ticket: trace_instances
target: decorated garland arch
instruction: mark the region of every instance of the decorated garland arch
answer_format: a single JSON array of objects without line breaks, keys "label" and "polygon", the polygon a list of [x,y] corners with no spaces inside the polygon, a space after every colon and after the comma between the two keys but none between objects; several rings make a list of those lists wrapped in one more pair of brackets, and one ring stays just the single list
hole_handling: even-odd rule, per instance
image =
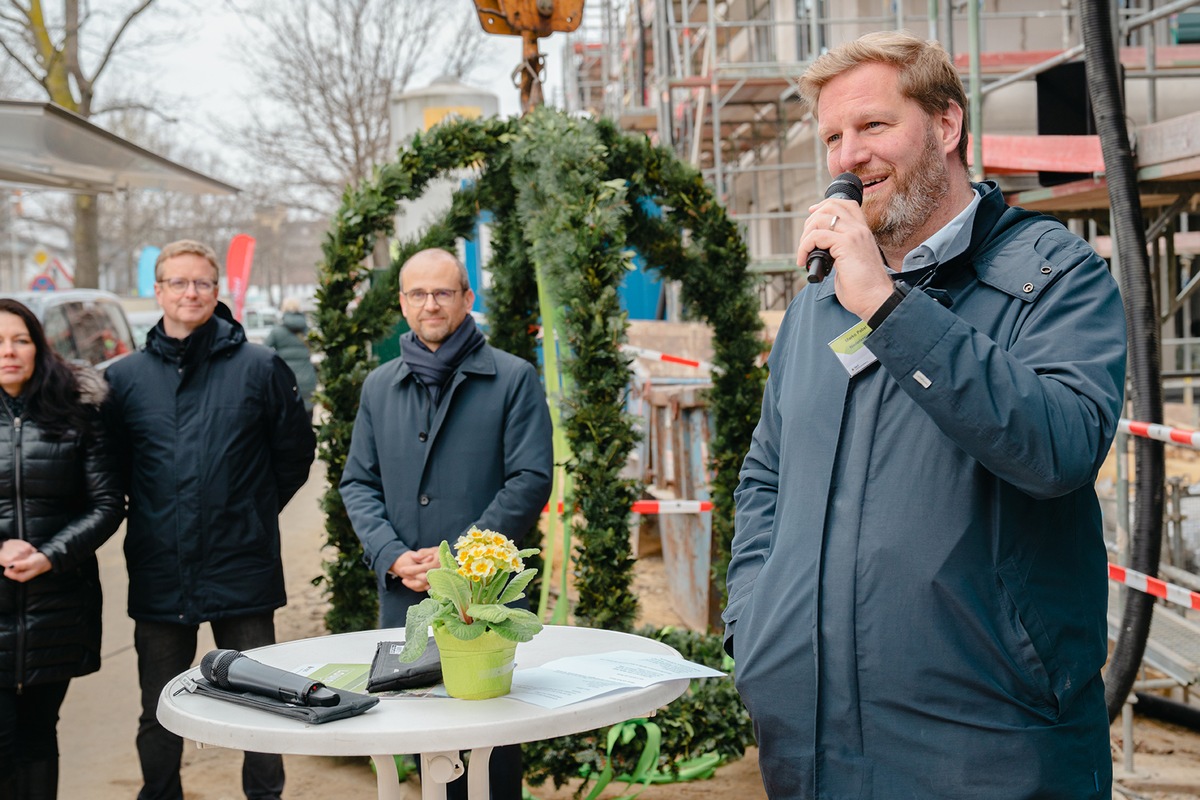
[{"label": "decorated garland arch", "polygon": [[[325,242],[318,297],[316,344],[325,355],[321,364],[322,402],[331,411],[321,429],[321,455],[331,476],[341,475],[363,380],[373,365],[369,346],[391,330],[397,319],[398,265],[423,247],[453,247],[456,238],[470,234],[481,208],[493,212],[489,326],[491,343],[534,362],[539,311],[537,276],[541,276],[557,309],[564,375],[571,391],[560,400],[569,449],[578,545],[573,555],[578,602],[573,614],[585,623],[628,631],[636,614],[636,599],[629,591],[632,565],[628,532],[629,508],[642,487],[619,474],[638,436],[623,406],[629,383],[628,357],[621,352],[627,322],[616,295],[635,248],[667,279],[680,281],[685,314],[712,326],[715,370],[708,398],[712,414],[713,550],[716,584],[721,586],[732,530],[732,490],[757,417],[765,375],[758,363],[760,326],[743,239],[696,171],[643,138],[623,134],[610,123],[582,120],[545,108],[521,118],[456,121],[419,136],[368,181],[347,191]],[[375,624],[373,576],[361,568],[361,551],[334,484],[325,497],[328,543],[337,552],[323,579],[333,604],[326,623],[332,631],[362,629]],[[479,171],[471,186],[456,193],[450,210],[416,239],[402,242],[389,270],[374,277],[366,262],[379,236],[391,232],[398,201],[419,198],[431,180],[464,167]]]},{"label": "decorated garland arch", "polygon": [[[610,123],[579,119],[545,108],[519,118],[453,121],[417,137],[368,181],[347,190],[324,243],[314,343],[323,353],[320,402],[330,411],[320,429],[320,454],[331,480],[323,502],[332,557],[320,579],[332,604],[325,621],[331,633],[375,627],[377,611],[373,574],[362,566],[362,552],[335,485],[345,463],[363,380],[374,365],[369,346],[391,331],[397,320],[398,268],[413,253],[428,246],[454,249],[456,239],[470,234],[481,209],[492,213],[489,307],[489,342],[536,364],[541,309],[551,307],[566,390],[558,399],[571,491],[566,498],[576,543],[571,559],[578,598],[574,619],[590,626],[629,631],[636,615],[629,530],[630,507],[643,487],[620,474],[639,434],[624,407],[630,385],[629,358],[621,350],[628,322],[617,292],[636,249],[663,278],[679,281],[685,314],[713,328],[713,386],[708,395],[714,431],[711,443],[714,583],[722,588],[733,527],[733,491],[758,413],[765,378],[757,303],[742,237],[696,171],[644,138],[624,134]],[[711,752],[737,757],[752,739],[748,721],[727,679],[720,703],[694,689],[700,705],[659,715],[664,765]],[[455,194],[449,212],[414,239],[400,243],[388,270],[374,275],[367,263],[379,237],[391,233],[398,201],[419,198],[431,180],[465,167],[475,171],[473,182]],[[622,756],[593,735],[545,743],[530,763],[534,773],[559,780],[586,765],[621,763]],[[664,633],[687,655],[720,664],[719,642]],[[697,715],[715,715],[711,725],[697,723]]]}]

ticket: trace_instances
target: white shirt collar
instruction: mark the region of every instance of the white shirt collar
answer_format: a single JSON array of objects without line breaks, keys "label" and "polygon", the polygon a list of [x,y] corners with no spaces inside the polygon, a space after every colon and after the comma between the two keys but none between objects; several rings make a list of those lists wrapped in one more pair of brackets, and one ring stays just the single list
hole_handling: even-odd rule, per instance
[{"label": "white shirt collar", "polygon": [[969,245],[973,227],[973,221],[982,196],[973,188],[972,199],[960,213],[916,248],[908,253],[903,260],[901,272],[919,269],[946,262],[965,251]]}]

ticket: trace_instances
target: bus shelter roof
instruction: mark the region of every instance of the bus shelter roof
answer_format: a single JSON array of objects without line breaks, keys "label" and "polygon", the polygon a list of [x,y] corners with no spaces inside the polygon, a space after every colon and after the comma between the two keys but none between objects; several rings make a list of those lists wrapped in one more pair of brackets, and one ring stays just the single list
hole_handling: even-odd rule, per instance
[{"label": "bus shelter roof", "polygon": [[169,191],[196,194],[236,194],[238,188],[181,165],[132,143],[55,104],[43,102],[0,100],[0,183],[26,187],[50,188],[81,193],[109,193],[125,189]]}]

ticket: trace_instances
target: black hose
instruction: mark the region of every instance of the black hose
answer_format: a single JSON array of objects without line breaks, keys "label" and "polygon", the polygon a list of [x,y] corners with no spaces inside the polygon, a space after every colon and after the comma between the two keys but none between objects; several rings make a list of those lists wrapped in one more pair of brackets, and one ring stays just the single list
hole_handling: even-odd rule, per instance
[{"label": "black hose", "polygon": [[[1121,98],[1108,0],[1079,0],[1085,51],[1085,68],[1096,127],[1100,137],[1114,227],[1113,237],[1118,254],[1129,345],[1127,370],[1133,417],[1139,421],[1162,423],[1162,401],[1159,327],[1155,310],[1136,175]],[[1129,567],[1147,575],[1156,576],[1161,544],[1165,469],[1163,443],[1139,437],[1135,441],[1135,516],[1131,539]],[[1154,597],[1141,592],[1127,591],[1121,628],[1105,674],[1105,697],[1110,719],[1115,719],[1130,691],[1143,658],[1152,616]]]},{"label": "black hose", "polygon": [[1137,701],[1134,707],[1134,714],[1186,727],[1195,731],[1200,731],[1200,708],[1168,699],[1157,695],[1136,691],[1135,696]]}]

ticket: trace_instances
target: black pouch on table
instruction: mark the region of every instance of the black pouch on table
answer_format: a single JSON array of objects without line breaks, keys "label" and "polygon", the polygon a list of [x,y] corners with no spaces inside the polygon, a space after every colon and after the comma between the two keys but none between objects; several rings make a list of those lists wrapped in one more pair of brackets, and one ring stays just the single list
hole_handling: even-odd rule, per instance
[{"label": "black pouch on table", "polygon": [[404,642],[383,641],[379,643],[371,665],[367,688],[371,692],[392,691],[432,686],[442,682],[440,654],[432,635],[421,657],[412,662],[401,662],[398,657],[404,646]]},{"label": "black pouch on table", "polygon": [[238,692],[220,688],[200,676],[193,678],[189,676],[182,679],[183,689],[194,694],[210,697],[261,710],[312,724],[318,724],[359,715],[379,703],[379,698],[331,687],[325,688],[339,695],[341,701],[335,706],[307,706],[288,703],[281,700],[247,692]]}]

